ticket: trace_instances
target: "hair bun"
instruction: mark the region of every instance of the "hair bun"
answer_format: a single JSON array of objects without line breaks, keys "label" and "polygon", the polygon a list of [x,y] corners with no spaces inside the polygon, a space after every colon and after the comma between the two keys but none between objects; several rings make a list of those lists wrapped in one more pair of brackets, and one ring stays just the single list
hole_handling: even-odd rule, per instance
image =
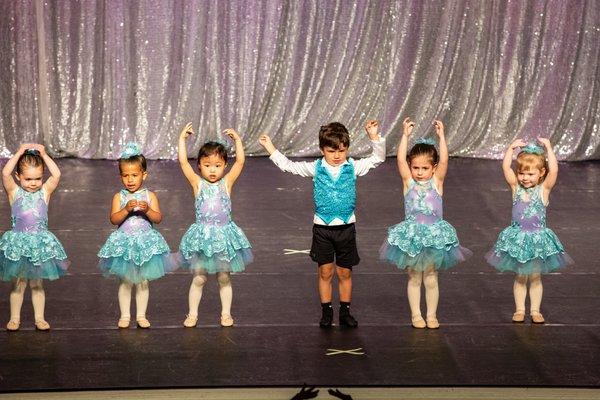
[{"label": "hair bun", "polygon": [[26,150],[25,150],[24,154],[27,155],[40,156],[40,152],[36,149],[28,149]]},{"label": "hair bun", "polygon": [[131,142],[127,142],[129,143],[126,143],[122,152],[120,156],[121,159],[125,159],[140,155],[142,154],[141,148],[137,143]]}]

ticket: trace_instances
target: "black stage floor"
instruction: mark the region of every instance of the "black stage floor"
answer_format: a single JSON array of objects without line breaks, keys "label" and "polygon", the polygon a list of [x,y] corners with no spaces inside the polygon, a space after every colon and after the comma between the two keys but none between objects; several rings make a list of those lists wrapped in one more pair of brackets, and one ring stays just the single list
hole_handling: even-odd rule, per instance
[{"label": "black stage floor", "polygon": [[[69,276],[46,284],[46,316],[53,328],[48,334],[34,331],[28,290],[23,310],[21,331],[14,333],[0,332],[0,391],[60,389],[175,387],[298,386],[305,383],[322,386],[580,386],[600,386],[600,326],[597,315],[600,308],[599,221],[600,164],[596,162],[561,164],[559,182],[552,194],[548,221],[577,263],[562,273],[545,276],[542,310],[549,323],[542,326],[513,324],[512,274],[497,274],[482,258],[510,218],[510,196],[502,177],[499,161],[452,159],[445,187],[445,218],[457,228],[462,244],[474,251],[473,259],[440,276],[439,331],[411,329],[405,289],[407,275],[378,260],[378,250],[388,227],[403,218],[401,183],[393,158],[358,180],[358,244],[362,259],[354,274],[353,312],[361,324],[356,330],[320,330],[317,324],[320,312],[316,286],[316,268],[306,254],[290,251],[309,249],[312,220],[311,180],[282,173],[266,158],[248,159],[246,168],[233,192],[234,219],[245,230],[254,247],[255,261],[244,273],[233,276],[235,328],[222,328],[218,325],[220,308],[216,280],[210,280],[201,302],[199,328],[183,329],[190,275],[181,271],[151,283],[148,315],[153,325],[150,330],[118,330],[117,281],[103,278],[97,270],[96,252],[113,228],[108,219],[111,197],[120,187],[116,162],[67,159],[58,161],[63,173],[61,185],[51,202],[49,225],[65,246],[72,262]],[[193,217],[193,198],[176,162],[162,161],[150,163],[147,187],[157,192],[165,218],[159,228],[174,250]],[[8,319],[10,284],[0,286],[0,308],[4,324]],[[0,230],[9,229],[9,207],[2,193]],[[358,350],[353,352],[328,355],[329,349]]]}]

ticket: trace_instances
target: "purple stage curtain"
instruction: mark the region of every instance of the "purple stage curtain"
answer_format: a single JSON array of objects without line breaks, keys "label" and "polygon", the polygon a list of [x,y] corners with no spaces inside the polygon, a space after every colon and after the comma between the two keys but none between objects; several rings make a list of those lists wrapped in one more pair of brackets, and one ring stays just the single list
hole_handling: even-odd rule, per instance
[{"label": "purple stage curtain", "polygon": [[342,121],[352,132],[351,155],[362,156],[371,148],[362,127],[367,118],[378,118],[388,139],[388,154],[394,154],[404,116],[411,116],[417,123],[415,136],[434,135],[431,124],[434,117],[444,120],[452,156],[498,158],[514,138],[550,137],[560,160],[600,159],[600,0],[455,0],[356,1],[344,0],[283,1],[267,0],[2,0],[0,10],[0,156],[6,157],[24,141],[44,142],[53,155],[92,158],[117,158],[126,141],[138,141],[149,158],[175,158],[179,129],[190,120],[198,132],[188,149],[195,150],[206,139],[222,139],[221,130],[232,126],[241,132],[248,154],[264,155],[256,140],[263,131],[271,134],[275,145],[290,156],[313,156],[319,154],[317,143],[318,126],[331,121]]}]

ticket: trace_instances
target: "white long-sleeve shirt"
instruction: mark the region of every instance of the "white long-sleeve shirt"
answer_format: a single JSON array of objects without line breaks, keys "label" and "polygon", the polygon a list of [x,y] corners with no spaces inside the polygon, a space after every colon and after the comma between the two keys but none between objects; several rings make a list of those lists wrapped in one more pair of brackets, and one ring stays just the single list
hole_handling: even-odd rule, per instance
[{"label": "white long-sleeve shirt", "polygon": [[[305,161],[299,162],[292,161],[276,149],[271,155],[270,159],[282,171],[305,177],[314,177],[316,169],[316,160],[308,162]],[[366,175],[369,171],[385,161],[386,151],[384,138],[379,138],[379,140],[371,141],[373,150],[371,156],[353,161],[355,176],[361,176]],[[342,166],[349,162],[348,160],[337,166],[332,166],[323,160],[322,164],[334,178],[338,177]],[[347,224],[339,218],[334,218],[331,223],[327,224],[315,214],[313,218],[313,222],[318,225],[323,225],[334,226]],[[356,219],[354,212],[347,223],[354,223]]]}]

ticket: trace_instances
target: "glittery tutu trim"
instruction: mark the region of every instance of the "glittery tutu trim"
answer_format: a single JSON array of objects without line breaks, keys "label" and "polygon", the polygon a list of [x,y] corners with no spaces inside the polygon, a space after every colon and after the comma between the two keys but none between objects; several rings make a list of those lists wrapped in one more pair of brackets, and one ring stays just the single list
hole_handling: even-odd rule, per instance
[{"label": "glittery tutu trim", "polygon": [[528,275],[536,273],[548,273],[574,263],[572,259],[568,254],[563,252],[551,255],[544,258],[537,258],[531,259],[525,262],[521,262],[506,252],[492,250],[486,254],[486,258],[487,262],[501,272],[514,272],[521,275]]},{"label": "glittery tutu trim", "polygon": [[6,258],[4,255],[0,254],[0,278],[4,281],[10,281],[16,279],[40,279],[55,280],[65,275],[69,265],[69,261],[65,259],[52,259],[44,261],[40,263],[33,264],[28,258],[24,257],[16,261]]},{"label": "glittery tutu trim", "polygon": [[[495,266],[499,265],[502,270],[514,270],[513,268],[518,268],[518,264],[525,264],[533,260],[533,264],[538,264],[544,260],[554,260],[546,266],[540,265],[533,269],[542,268],[536,272],[544,271],[548,272],[561,266],[565,265],[566,259],[561,261],[560,254],[564,254],[564,248],[559,239],[551,229],[547,228],[540,229],[536,231],[526,231],[522,230],[517,226],[509,226],[500,233],[492,251],[485,257],[491,259],[490,264]],[[492,252],[496,252],[496,257],[491,256]],[[513,267],[509,267],[512,263]]]},{"label": "glittery tutu trim", "polygon": [[182,264],[182,268],[209,273],[226,272],[240,272],[244,270],[246,265],[253,261],[250,243],[244,233],[233,221],[223,226],[195,223],[191,225],[184,235],[181,241],[179,253]]},{"label": "glittery tutu trim", "polygon": [[161,256],[170,252],[170,248],[161,234],[153,228],[148,230],[129,234],[121,230],[117,230],[111,233],[107,240],[98,253],[98,257],[107,259],[110,258],[121,259],[124,261],[129,262],[133,265],[140,266],[144,265],[157,256]]},{"label": "glittery tutu trim", "polygon": [[155,255],[141,265],[138,265],[131,260],[127,260],[119,257],[103,258],[99,262],[99,267],[105,277],[116,276],[122,279],[136,284],[146,280],[154,280],[162,277],[168,272],[174,271],[177,267],[177,258],[175,254],[169,253]]},{"label": "glittery tutu trim", "polygon": [[0,240],[0,255],[4,258],[11,261],[21,262],[22,259],[34,265],[41,265],[49,261],[54,260],[58,261],[67,259],[67,256],[62,245],[53,233],[46,230],[35,232],[20,232],[8,231],[3,234]]},{"label": "glittery tutu trim", "polygon": [[245,266],[249,264],[253,261],[253,255],[250,248],[235,250],[235,256],[229,260],[221,254],[214,254],[210,257],[208,257],[202,252],[193,253],[186,259],[180,251],[179,255],[180,265],[182,269],[188,269],[194,272],[198,272],[210,274],[215,274],[219,272],[241,272],[245,270]]},{"label": "glittery tutu trim", "polygon": [[400,269],[411,268],[418,271],[423,271],[432,266],[436,270],[446,270],[451,268],[460,262],[464,261],[472,255],[471,251],[457,244],[449,249],[440,249],[428,247],[423,248],[419,254],[413,256],[396,246],[389,244],[386,240],[380,250],[380,258],[394,264]]}]

